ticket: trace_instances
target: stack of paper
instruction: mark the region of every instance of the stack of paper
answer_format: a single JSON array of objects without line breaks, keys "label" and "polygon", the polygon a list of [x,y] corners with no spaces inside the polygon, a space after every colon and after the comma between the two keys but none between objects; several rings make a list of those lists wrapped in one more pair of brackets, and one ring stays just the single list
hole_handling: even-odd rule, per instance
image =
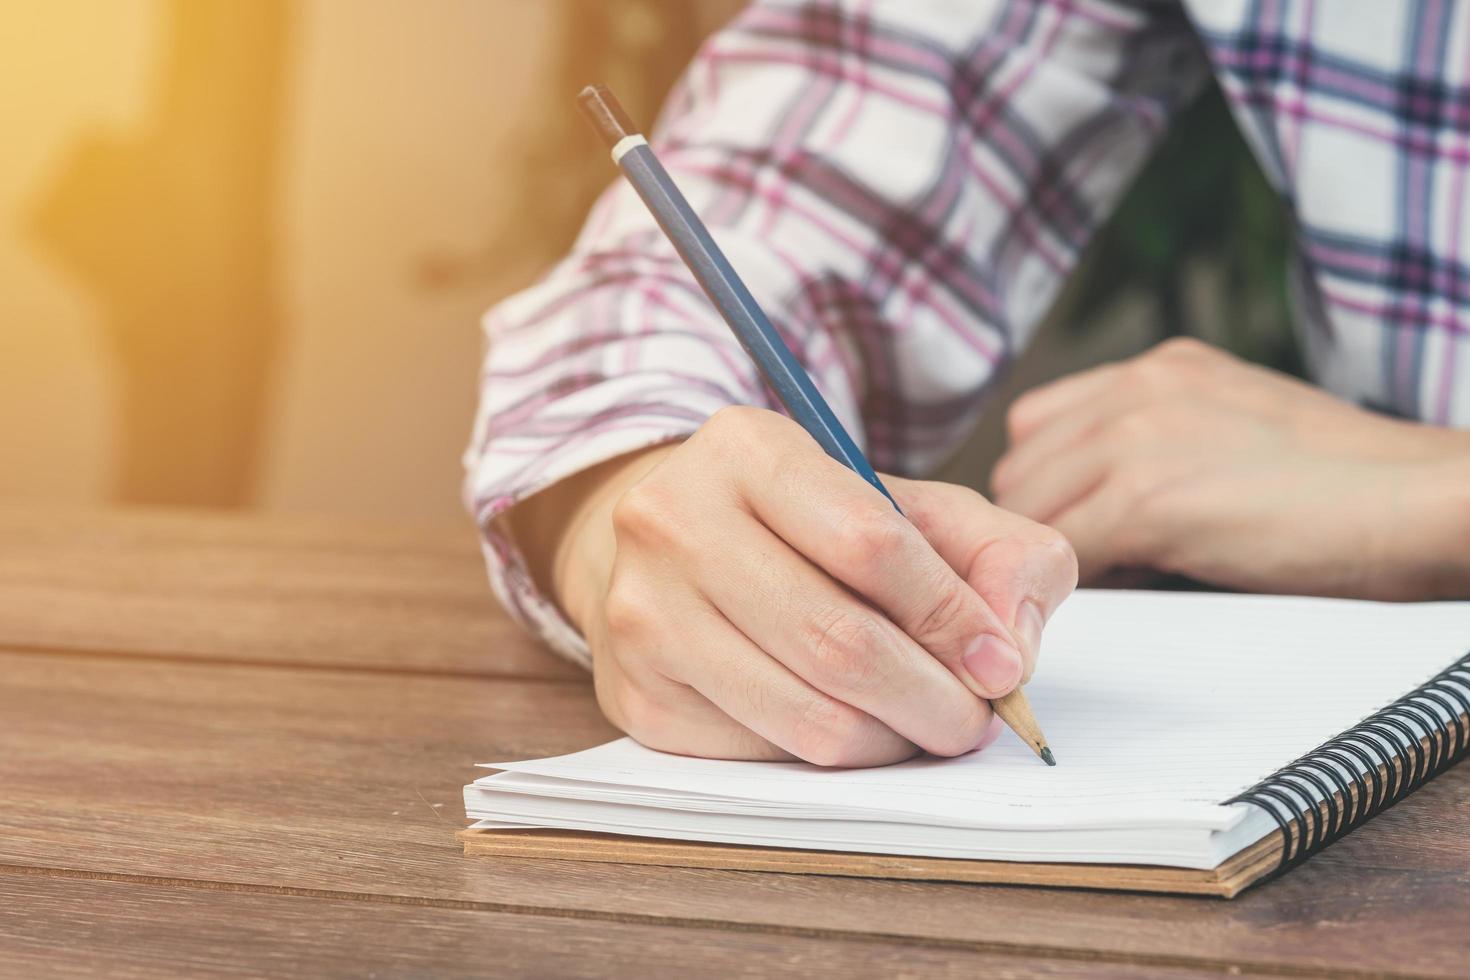
[{"label": "stack of paper", "polygon": [[500,771],[465,788],[466,810],[478,827],[573,829],[639,836],[808,849],[1008,861],[1140,864],[1209,869],[1277,828],[1264,810],[1227,800],[1414,688],[1458,659],[1470,643],[1470,603],[1398,605],[1303,598],[1082,591],[1067,601],[1047,629],[1041,665],[1026,691],[1059,762],[1049,769],[1009,732],[985,751],[954,759],[922,758],[876,770],[831,770],[804,764],[710,761],[652,752],[627,739],[559,758],[489,764]]}]

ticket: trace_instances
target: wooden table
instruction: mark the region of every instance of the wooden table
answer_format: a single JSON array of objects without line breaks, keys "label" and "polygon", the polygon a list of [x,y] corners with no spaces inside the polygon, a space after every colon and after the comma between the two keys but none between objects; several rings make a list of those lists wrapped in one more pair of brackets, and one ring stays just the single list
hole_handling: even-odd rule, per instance
[{"label": "wooden table", "polygon": [[1067,891],[464,858],[453,834],[463,824],[460,791],[479,760],[569,752],[611,738],[583,676],[529,644],[492,606],[472,535],[155,512],[91,514],[0,509],[0,975],[660,976],[665,974],[1199,977],[1217,975],[1466,976],[1470,970],[1470,766],[1462,766],[1288,876],[1228,902]]}]

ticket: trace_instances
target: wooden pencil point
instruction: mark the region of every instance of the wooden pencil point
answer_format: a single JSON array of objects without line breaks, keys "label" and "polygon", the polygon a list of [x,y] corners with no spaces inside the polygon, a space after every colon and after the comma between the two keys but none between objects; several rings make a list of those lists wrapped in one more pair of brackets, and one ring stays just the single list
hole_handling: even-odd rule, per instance
[{"label": "wooden pencil point", "polygon": [[1047,741],[1022,690],[1018,688],[1008,694],[991,702],[994,711],[1021,739],[1029,745],[1034,753],[1049,765],[1055,765],[1055,758],[1051,755]]}]

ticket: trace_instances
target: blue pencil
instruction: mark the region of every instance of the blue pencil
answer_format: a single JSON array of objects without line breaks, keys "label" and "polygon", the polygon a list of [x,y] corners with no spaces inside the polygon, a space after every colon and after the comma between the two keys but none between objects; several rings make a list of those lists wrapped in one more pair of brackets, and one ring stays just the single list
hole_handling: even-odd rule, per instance
[{"label": "blue pencil", "polygon": [[579,106],[611,150],[614,162],[619,166],[787,410],[828,454],[851,469],[898,507],[859,447],[850,437],[805,370],[778,333],[612,93],[603,86],[588,86],[579,94]]},{"label": "blue pencil", "polygon": [[[830,456],[847,466],[886,497],[901,514],[901,509],[765,314],[612,93],[604,86],[587,86],[578,97],[579,107],[610,149],[614,161],[629,180],[690,270],[791,415]],[[991,703],[995,711],[1049,766],[1056,761],[1020,687]]]}]

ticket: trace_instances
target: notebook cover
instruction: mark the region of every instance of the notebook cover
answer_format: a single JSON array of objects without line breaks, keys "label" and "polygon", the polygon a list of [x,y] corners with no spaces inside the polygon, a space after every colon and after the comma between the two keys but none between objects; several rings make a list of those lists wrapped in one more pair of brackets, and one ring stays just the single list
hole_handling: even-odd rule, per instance
[{"label": "notebook cover", "polygon": [[553,829],[522,830],[470,829],[459,832],[466,856],[487,856],[877,878],[1064,887],[1232,897],[1279,867],[1283,840],[1274,832],[1209,871],[1152,866],[989,861],[778,848],[671,840]]}]

